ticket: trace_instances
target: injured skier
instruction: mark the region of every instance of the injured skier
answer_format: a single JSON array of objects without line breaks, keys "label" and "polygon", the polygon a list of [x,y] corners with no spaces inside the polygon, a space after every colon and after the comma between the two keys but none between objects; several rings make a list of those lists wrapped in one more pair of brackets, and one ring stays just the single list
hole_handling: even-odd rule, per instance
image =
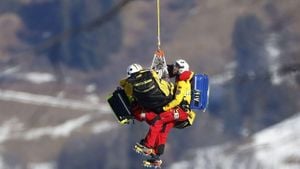
[{"label": "injured skier", "polygon": [[[127,70],[128,76],[126,79],[120,81],[120,84],[124,89],[128,97],[131,98],[132,104],[132,111],[134,118],[140,121],[146,121],[150,127],[147,136],[134,146],[135,151],[146,156],[151,157],[143,162],[145,167],[160,167],[162,163],[160,157],[164,152],[165,145],[170,131],[173,127],[180,128],[184,128],[192,124],[196,114],[190,109],[191,95],[191,86],[190,81],[195,73],[189,70],[189,65],[185,60],[179,59],[173,65],[169,65],[169,74],[171,77],[175,77],[175,86],[171,83],[158,78],[157,74],[153,71],[143,69],[140,65],[136,64],[130,65]],[[152,72],[145,76],[146,72]]]}]

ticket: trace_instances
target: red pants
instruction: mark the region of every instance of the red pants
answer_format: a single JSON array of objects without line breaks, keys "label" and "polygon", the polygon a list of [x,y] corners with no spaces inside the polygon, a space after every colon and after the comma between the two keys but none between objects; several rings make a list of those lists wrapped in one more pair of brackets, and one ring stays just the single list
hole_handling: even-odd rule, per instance
[{"label": "red pants", "polygon": [[[177,122],[187,120],[188,116],[187,112],[183,111],[180,107],[176,109],[171,109],[168,111],[160,113],[159,115],[153,112],[147,112],[143,115],[145,120],[150,126],[149,130],[145,138],[144,143],[147,147],[155,149],[157,155],[158,153],[159,155],[163,153],[163,148],[167,140],[170,130],[174,127]],[[143,120],[140,115],[135,114],[137,120]]]},{"label": "red pants", "polygon": [[155,113],[148,110],[146,110],[141,107],[137,106],[138,107],[134,107],[132,111],[135,119],[139,121],[145,121],[150,125],[152,120],[156,117],[157,117],[158,114]]}]

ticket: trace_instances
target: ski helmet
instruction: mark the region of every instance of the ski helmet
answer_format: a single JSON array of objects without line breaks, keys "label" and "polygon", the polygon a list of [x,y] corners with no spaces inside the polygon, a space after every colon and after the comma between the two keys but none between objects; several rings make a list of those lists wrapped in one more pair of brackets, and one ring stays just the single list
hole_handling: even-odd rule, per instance
[{"label": "ski helmet", "polygon": [[138,72],[143,69],[141,65],[139,64],[135,64],[137,63],[133,64],[132,64],[128,66],[127,71],[127,75],[130,76],[135,73]]},{"label": "ski helmet", "polygon": [[178,59],[177,61],[176,59],[175,66],[179,68],[178,71],[180,74],[185,71],[188,71],[189,69],[189,65],[186,61],[182,59]]}]

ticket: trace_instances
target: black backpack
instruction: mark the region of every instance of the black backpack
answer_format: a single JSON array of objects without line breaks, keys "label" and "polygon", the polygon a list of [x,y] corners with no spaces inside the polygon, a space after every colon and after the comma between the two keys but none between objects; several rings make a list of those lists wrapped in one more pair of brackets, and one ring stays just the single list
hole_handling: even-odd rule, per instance
[{"label": "black backpack", "polygon": [[[168,103],[173,99],[173,95],[171,94],[167,96],[165,94],[162,90],[159,83],[163,80],[159,79],[155,79],[151,71],[149,70],[144,70],[133,74],[129,79],[128,77],[128,82],[132,84],[133,90],[133,96],[139,104],[145,108],[152,110],[161,107],[165,106]],[[168,90],[174,90],[170,88],[169,88]],[[173,93],[173,92],[174,91],[170,92],[168,93]]]}]

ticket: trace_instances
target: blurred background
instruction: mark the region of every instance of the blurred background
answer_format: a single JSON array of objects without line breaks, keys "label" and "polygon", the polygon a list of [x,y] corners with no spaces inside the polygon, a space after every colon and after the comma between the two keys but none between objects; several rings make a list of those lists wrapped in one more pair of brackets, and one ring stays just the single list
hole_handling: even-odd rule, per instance
[{"label": "blurred background", "polygon": [[[111,92],[117,87],[120,79],[126,76],[126,67],[133,62],[149,67],[156,48],[157,39],[156,0],[1,0],[0,6],[0,169],[140,169],[143,158],[134,153],[132,149],[134,144],[144,137],[147,131],[147,125],[139,122],[123,126],[119,125],[106,101]],[[174,169],[300,169],[300,55],[300,1],[290,0],[161,0],[161,43],[169,64],[180,58],[187,59],[193,71],[210,75],[210,103],[206,112],[198,112],[194,125],[183,130],[172,129],[163,157],[163,168]]]}]

